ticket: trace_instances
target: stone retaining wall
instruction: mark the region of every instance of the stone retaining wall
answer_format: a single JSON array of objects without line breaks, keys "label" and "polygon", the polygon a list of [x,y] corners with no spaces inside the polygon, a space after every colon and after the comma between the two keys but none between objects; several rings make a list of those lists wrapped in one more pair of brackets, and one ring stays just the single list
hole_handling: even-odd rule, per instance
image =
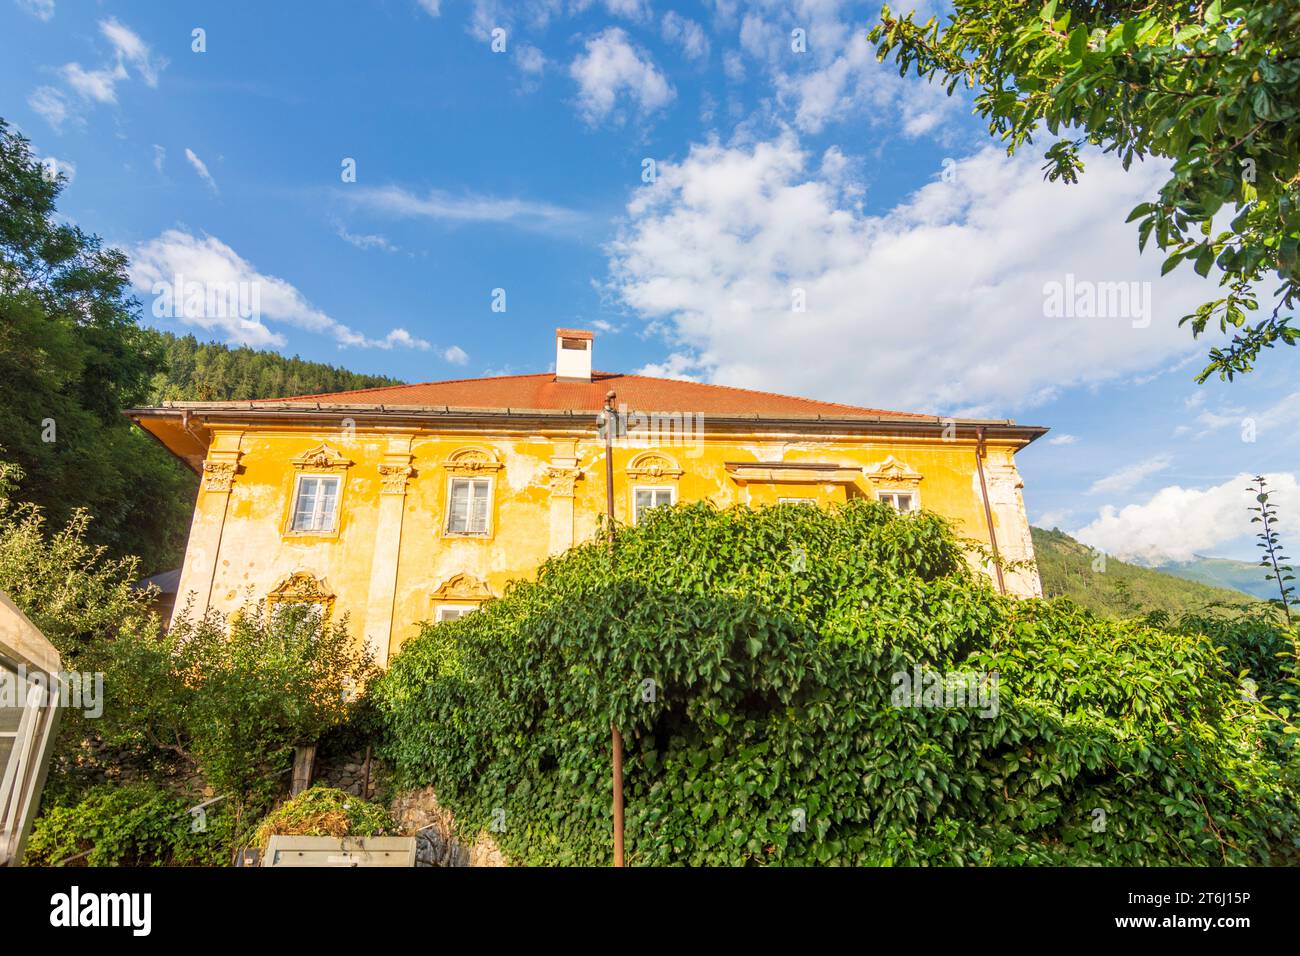
[{"label": "stone retaining wall", "polygon": [[480,835],[473,844],[467,846],[455,835],[453,814],[440,804],[432,787],[421,789],[398,794],[392,802],[390,810],[402,834],[417,835],[417,866],[451,867],[466,866],[508,866],[502,853],[490,836]]}]

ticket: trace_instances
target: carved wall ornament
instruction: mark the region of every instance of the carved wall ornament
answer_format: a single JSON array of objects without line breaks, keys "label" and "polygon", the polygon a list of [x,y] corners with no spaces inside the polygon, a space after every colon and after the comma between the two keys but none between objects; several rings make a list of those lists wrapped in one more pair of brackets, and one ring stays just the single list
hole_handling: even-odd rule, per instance
[{"label": "carved wall ornament", "polygon": [[322,443],[301,456],[292,460],[292,464],[299,469],[327,470],[338,469],[345,469],[353,464],[352,460],[344,457],[335,449],[326,443]]},{"label": "carved wall ornament", "polygon": [[202,465],[205,491],[209,492],[228,493],[232,490],[233,482],[238,466],[235,460],[205,460]]},{"label": "carved wall ornament", "polygon": [[432,595],[434,602],[482,602],[493,598],[490,588],[486,584],[467,572],[462,571],[455,574],[446,580]]},{"label": "carved wall ornament", "polygon": [[381,494],[405,494],[408,480],[414,474],[414,470],[409,464],[383,463],[378,466],[378,470],[381,477]]},{"label": "carved wall ornament", "polygon": [[576,467],[549,466],[546,473],[550,486],[551,497],[573,497],[575,493],[575,482],[582,477],[582,472]]},{"label": "carved wall ornament", "polygon": [[657,480],[667,479],[678,480],[684,472],[672,458],[661,453],[655,452],[646,452],[635,457],[628,465],[626,473],[629,478],[647,478]]},{"label": "carved wall ornament", "polygon": [[472,446],[459,449],[451,453],[441,466],[452,474],[463,475],[486,475],[500,470],[503,466],[496,453],[486,448]]}]

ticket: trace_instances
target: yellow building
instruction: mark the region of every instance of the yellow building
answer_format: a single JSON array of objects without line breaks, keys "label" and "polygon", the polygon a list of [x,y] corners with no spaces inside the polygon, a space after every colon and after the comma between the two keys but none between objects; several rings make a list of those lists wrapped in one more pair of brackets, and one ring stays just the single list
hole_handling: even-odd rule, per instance
[{"label": "yellow building", "polygon": [[[543,560],[593,536],[607,505],[607,416],[615,519],[630,524],[650,506],[704,500],[726,506],[879,498],[904,511],[926,508],[951,520],[960,535],[983,541],[1007,563],[1034,560],[1014,454],[1047,430],[1003,421],[948,419],[841,405],[750,390],[592,371],[592,333],[557,329],[555,373],[461,380],[256,402],[178,402],[127,413],[202,476],[176,604],[231,613],[250,599],[318,603],[334,616],[346,613],[382,663],[426,621],[453,618],[500,594],[508,580],[532,576]],[[1017,596],[1041,593],[1033,563],[1005,570],[1000,587]]]}]

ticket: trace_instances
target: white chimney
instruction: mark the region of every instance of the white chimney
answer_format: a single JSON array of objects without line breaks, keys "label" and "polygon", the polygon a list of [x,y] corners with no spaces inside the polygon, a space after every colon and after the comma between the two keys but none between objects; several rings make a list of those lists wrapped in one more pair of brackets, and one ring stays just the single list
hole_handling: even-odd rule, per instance
[{"label": "white chimney", "polygon": [[594,342],[594,335],[591,331],[558,328],[556,332],[556,380],[590,382],[592,370],[592,350]]}]

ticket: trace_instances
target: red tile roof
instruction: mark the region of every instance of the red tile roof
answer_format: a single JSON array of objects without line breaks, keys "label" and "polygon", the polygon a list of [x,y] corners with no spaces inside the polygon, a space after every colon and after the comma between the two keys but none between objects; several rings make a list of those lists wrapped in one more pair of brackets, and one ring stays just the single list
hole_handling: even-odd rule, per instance
[{"label": "red tile roof", "polygon": [[468,408],[596,412],[602,409],[607,391],[616,391],[616,403],[632,411],[804,417],[850,417],[854,416],[916,418],[928,416],[841,404],[732,387],[637,375],[594,372],[592,382],[557,381],[552,373],[531,374],[422,383],[270,400],[264,403],[293,401],[394,406],[446,406]]}]

